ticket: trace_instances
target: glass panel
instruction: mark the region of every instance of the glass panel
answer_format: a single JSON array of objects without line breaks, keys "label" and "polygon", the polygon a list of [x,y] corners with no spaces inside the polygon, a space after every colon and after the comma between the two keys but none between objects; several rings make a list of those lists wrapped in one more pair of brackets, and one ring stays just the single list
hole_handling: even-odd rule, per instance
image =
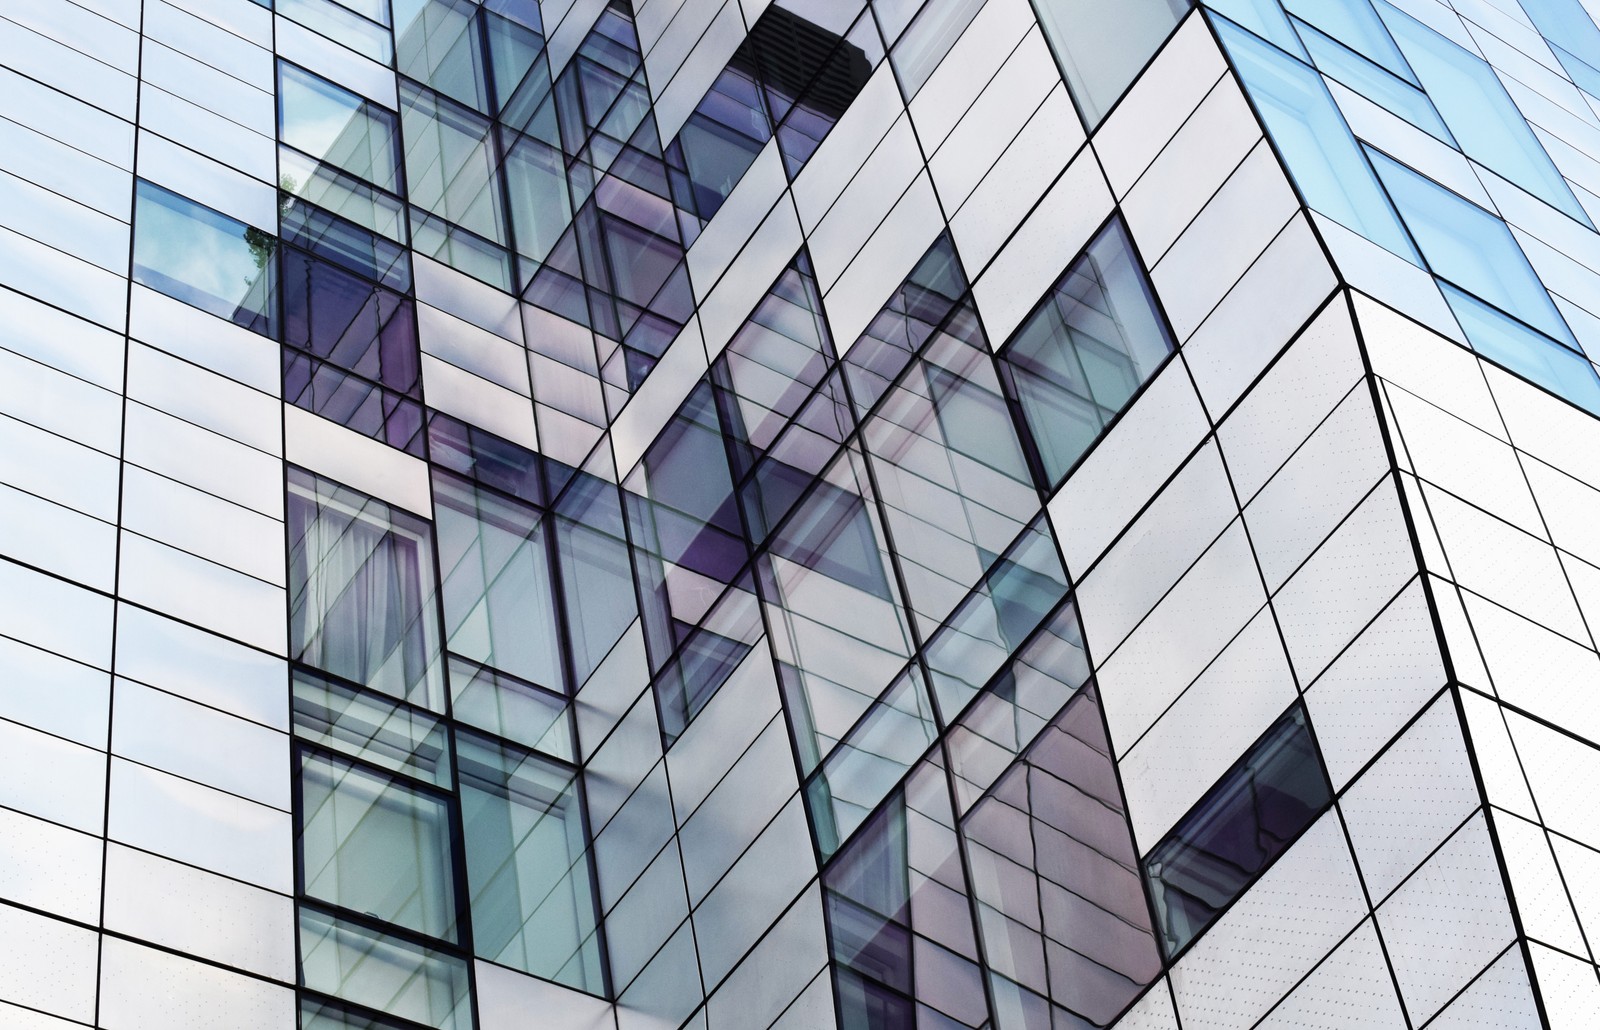
[{"label": "glass panel", "polygon": [[274,335],[275,237],[141,179],[136,185],[133,279],[169,296],[268,336]]},{"label": "glass panel", "polygon": [[304,895],[439,939],[454,941],[457,933],[448,802],[443,798],[403,785],[400,781],[333,756],[306,751],[301,758],[298,844]]},{"label": "glass panel", "polygon": [[401,95],[402,121],[404,130],[406,176],[412,203],[498,245],[505,244],[504,221],[488,121],[473,112],[427,90],[402,83]]},{"label": "glass panel", "polygon": [[960,37],[982,6],[981,0],[931,0],[922,9],[904,34],[891,48],[891,61],[905,98],[914,97]]},{"label": "glass panel", "polygon": [[1176,956],[1264,871],[1331,802],[1332,795],[1301,706],[1297,702],[1149,853],[1143,864],[1157,912],[1161,941],[1169,959]]},{"label": "glass panel", "polygon": [[1587,226],[1590,221],[1488,63],[1403,12],[1380,0],[1378,9],[1420,81],[1467,156],[1473,158]]},{"label": "glass panel", "polygon": [[[1284,8],[1371,62],[1414,84],[1415,78],[1394,42],[1368,0],[1284,0]],[[1312,42],[1307,38],[1306,45],[1312,47]]]},{"label": "glass panel", "polygon": [[451,766],[443,722],[426,712],[355,689],[298,668],[293,673],[294,734],[300,739],[359,759],[449,790],[451,780]]},{"label": "glass panel", "polygon": [[1386,109],[1452,146],[1457,144],[1426,95],[1406,81],[1387,71],[1309,25],[1297,22],[1297,27],[1314,62],[1323,73],[1379,104]]},{"label": "glass panel", "polygon": [[439,1030],[469,1030],[472,1025],[467,966],[464,960],[394,938],[302,906],[300,913],[301,984],[307,989],[387,1013]]},{"label": "glass panel", "polygon": [[1055,487],[1173,349],[1173,342],[1155,306],[1148,282],[1119,221],[1112,223],[1063,274],[1037,309],[1023,323],[1002,352],[1001,365],[1034,442],[1047,484]]},{"label": "glass panel", "polygon": [[390,31],[384,26],[368,20],[329,0],[278,0],[277,9],[280,13],[308,27],[381,64],[389,65],[394,57]]},{"label": "glass panel", "polygon": [[396,116],[361,97],[285,62],[279,61],[278,124],[280,140],[321,162],[330,164],[390,192],[399,193],[397,121]]},{"label": "glass panel", "polygon": [[1429,267],[1436,275],[1472,293],[1569,346],[1576,346],[1568,329],[1505,223],[1490,213],[1405,166],[1370,150],[1376,168]]},{"label": "glass panel", "polygon": [[457,737],[468,882],[472,901],[474,948],[479,956],[593,993],[605,994],[595,901],[586,852],[587,844],[575,772],[510,746],[462,732]]},{"label": "glass panel", "polygon": [[448,663],[452,694],[452,714],[456,719],[568,762],[577,762],[569,704],[566,700],[534,685],[451,655]]},{"label": "glass panel", "polygon": [[433,480],[447,647],[451,652],[560,692],[564,683],[546,528],[540,513],[444,472],[435,471]]},{"label": "glass panel", "polygon": [[488,112],[485,60],[476,5],[466,0],[393,0],[393,18],[398,71],[482,112]]},{"label": "glass panel", "polygon": [[350,681],[440,711],[444,703],[438,626],[435,612],[432,540],[426,521],[298,469],[290,469],[288,501],[291,651],[297,660]]},{"label": "glass panel", "polygon": [[1096,126],[1188,11],[1188,0],[1037,0],[1035,5],[1042,28],[1061,65],[1086,125]]},{"label": "glass panel", "polygon": [[410,299],[365,280],[337,265],[294,247],[283,248],[284,342],[397,392],[416,397],[420,387],[420,361],[414,307]]},{"label": "glass panel", "polygon": [[1230,23],[1218,20],[1215,24],[1223,44],[1305,201],[1314,209],[1398,255],[1415,261],[1415,252],[1361,154],[1355,140],[1320,76],[1309,67]]}]

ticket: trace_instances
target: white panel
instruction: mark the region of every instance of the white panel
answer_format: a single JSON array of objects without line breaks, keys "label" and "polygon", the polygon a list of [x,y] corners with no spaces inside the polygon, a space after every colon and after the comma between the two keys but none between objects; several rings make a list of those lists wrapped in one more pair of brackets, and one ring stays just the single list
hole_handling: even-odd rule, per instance
[{"label": "white panel", "polygon": [[213,1030],[224,1025],[233,1030],[277,1030],[293,1024],[296,1018],[295,990],[108,936],[103,943],[99,1024],[105,1030]]},{"label": "white panel", "polygon": [[15,723],[0,720],[0,805],[89,833],[101,833],[104,816],[104,753]]},{"label": "white panel", "polygon": [[1520,948],[1513,945],[1429,1024],[1429,1030],[1539,1030],[1543,1025],[1537,1010]]},{"label": "white panel", "polygon": [[782,156],[775,136],[768,141],[711,220],[694,240],[687,253],[689,275],[697,299],[703,299],[734,260],[782,194],[787,182]]},{"label": "white panel", "polygon": [[105,925],[109,929],[281,981],[292,982],[295,975],[295,915],[293,899],[113,843],[106,855]]},{"label": "white panel", "polygon": [[1522,932],[1530,938],[1580,956],[1590,955],[1544,828],[1509,813],[1492,811],[1491,822],[1509,878],[1512,893],[1521,922]]},{"label": "white panel", "polygon": [[421,369],[428,405],[533,450],[539,447],[537,430],[532,404],[527,396],[491,382],[427,353],[421,355]]},{"label": "white panel", "polygon": [[528,365],[520,340],[514,342],[429,305],[420,303],[416,306],[417,328],[421,351],[525,396],[531,396]]},{"label": "white panel", "polygon": [[1463,827],[1378,909],[1378,921],[1408,1012],[1418,1024],[1431,1017],[1514,938],[1515,933],[1496,859],[1481,812]]},{"label": "white panel", "polygon": [[1084,140],[1082,126],[1064,86],[1058,86],[1049,96],[988,172],[960,209],[950,216],[951,229],[966,268],[984,269],[1013,231],[1070,161]]},{"label": "white panel", "polygon": [[918,134],[930,152],[939,148],[957,121],[969,108],[982,85],[990,81],[1006,57],[1035,24],[1032,9],[1022,0],[988,0],[977,12],[962,34],[913,98],[910,108],[917,122]]},{"label": "white panel", "polygon": [[[1556,546],[1572,553],[1592,565],[1600,564],[1600,540],[1596,540],[1595,526],[1600,524],[1600,491],[1532,457],[1522,461],[1551,539]],[[1532,533],[1540,530],[1524,526]]]},{"label": "white panel", "polygon": [[793,205],[782,197],[762,222],[739,257],[722,277],[700,308],[699,321],[706,355],[713,359],[719,354],[790,262],[804,241]]},{"label": "white panel", "polygon": [[1079,152],[973,285],[974,296],[993,347],[998,350],[1087,243],[1091,235],[1113,210],[1113,201],[1094,155],[1086,150]]},{"label": "white panel", "polygon": [[[1554,849],[1556,860],[1581,927],[1591,942],[1600,934],[1600,851],[1552,833],[1549,838]],[[1582,954],[1582,949],[1573,949]]]},{"label": "white panel", "polygon": [[[1218,432],[1234,487],[1247,502],[1362,376],[1363,369],[1346,303],[1336,298],[1306,328],[1219,427]],[[1194,357],[1191,344],[1185,359]]]},{"label": "white panel", "polygon": [[145,130],[138,132],[138,176],[251,226],[266,228],[275,227],[278,214],[276,188]]},{"label": "white panel", "polygon": [[[1059,70],[1040,30],[1032,29],[1026,35],[951,132],[930,156],[929,168],[945,206],[951,210],[958,209],[1051,92],[1061,82]],[[922,114],[929,108],[918,102],[912,106],[912,116],[920,131],[923,127]],[[936,109],[935,118],[944,119],[947,112]],[[934,146],[923,132],[923,147]]]},{"label": "white panel", "polygon": [[[809,839],[804,802],[796,794],[737,862],[703,899],[693,916],[702,976],[707,984],[714,984],[743,962],[748,974],[772,981],[763,992],[776,995],[788,982],[793,993],[779,999],[779,1006],[754,1023],[769,1022],[804,984],[814,970],[803,966],[784,973],[781,966],[770,966],[758,973],[749,966],[761,966],[758,959],[745,960],[745,952],[759,948],[758,939],[779,920],[782,911],[814,875],[814,865],[804,854]],[[823,939],[819,933],[814,943],[820,951]],[[685,827],[685,841],[692,831]],[[806,974],[796,982],[795,975]]]},{"label": "white panel", "polygon": [[901,117],[872,152],[856,175],[809,234],[808,242],[819,286],[826,293],[922,168],[922,157],[909,117]]},{"label": "white panel", "polygon": [[1457,583],[1573,639],[1587,639],[1587,633],[1553,547],[1441,491],[1424,485],[1425,495]]},{"label": "white panel", "polygon": [[[204,366],[179,359],[154,348],[132,341],[128,351],[126,393],[130,398],[274,455],[282,452],[281,406],[275,381],[271,394],[252,389]],[[136,306],[157,295],[144,291],[135,293]],[[224,339],[221,346],[228,348],[239,341]],[[253,334],[246,334],[256,344],[263,340]],[[211,323],[220,326],[226,323],[204,316]],[[184,305],[185,311],[199,312]],[[135,326],[141,320],[136,313]]]},{"label": "white panel", "polygon": [[273,46],[280,55],[365,96],[392,110],[397,110],[399,106],[395,75],[385,67],[365,58],[317,33],[280,15],[274,18]]},{"label": "white panel", "polygon": [[1391,485],[1382,482],[1282,588],[1273,600],[1295,670],[1303,684],[1315,678],[1418,570],[1397,497]]},{"label": "white panel", "polygon": [[99,921],[103,840],[95,834],[80,833],[51,822],[0,808],[0,892],[9,901],[87,923]]},{"label": "white panel", "polygon": [[1398,387],[1387,390],[1388,400],[1416,475],[1478,506],[1532,534],[1543,536],[1545,532],[1521,467],[1512,448],[1487,433]]},{"label": "white panel", "polygon": [[431,488],[427,464],[399,450],[297,407],[285,406],[286,458],[293,463],[362,492],[426,517],[432,513]]},{"label": "white panel", "polygon": [[475,963],[478,1012],[482,1030],[524,1030],[530,1012],[537,1012],[548,1025],[577,1030],[610,1030],[614,1025],[611,1005],[604,1000],[555,983],[519,973],[502,966],[480,961]]},{"label": "white panel", "polygon": [[1268,591],[1276,591],[1387,472],[1390,464],[1368,391],[1359,383],[1243,511]]},{"label": "white panel", "polygon": [[1365,921],[1257,1026],[1263,1030],[1313,1030],[1385,1030],[1407,1026],[1381,946],[1371,920]]},{"label": "white panel", "polygon": [[1121,751],[1137,738],[1222,649],[1262,606],[1264,598],[1242,525],[1236,522],[1204,555],[1154,611],[1113,655],[1099,658],[1098,681],[1114,747]]},{"label": "white panel", "polygon": [[1535,974],[1549,1020],[1550,1030],[1588,1030],[1593,1027],[1596,1012],[1600,1012],[1600,985],[1595,966],[1552,950],[1536,943],[1529,944]]},{"label": "white panel", "polygon": [[1374,901],[1381,901],[1479,806],[1480,799],[1451,694],[1445,692],[1349,789],[1339,803],[1364,881]]},{"label": "white panel", "polygon": [[1094,144],[1118,197],[1125,193],[1195,109],[1211,86],[1225,73],[1226,66],[1202,15],[1189,16],[1096,132]]},{"label": "white panel", "polygon": [[1294,684],[1270,611],[1263,609],[1118,763],[1139,853],[1147,852],[1201,796],[1235,762],[1296,697]]},{"label": "white panel", "polygon": [[1593,847],[1600,847],[1600,814],[1593,802],[1593,784],[1600,782],[1600,750],[1565,734],[1545,727],[1513,712],[1505,711],[1507,723],[1544,824],[1550,829],[1574,838]]},{"label": "white panel", "polygon": [[1595,690],[1600,686],[1600,659],[1594,652],[1498,606],[1466,593],[1463,599],[1497,695],[1507,703],[1593,739],[1600,738],[1600,706],[1594,703]]},{"label": "white panel", "polygon": [[1321,817],[1193,947],[1171,972],[1183,1030],[1231,1030],[1254,1023],[1329,952],[1367,914],[1359,883],[1336,816],[1331,812]]},{"label": "white panel", "polygon": [[796,901],[749,956],[739,965],[707,1003],[709,1030],[743,1030],[772,1021],[827,961],[826,933],[823,924],[820,892],[814,887]]},{"label": "white panel", "polygon": [[195,556],[190,553],[124,530],[120,533],[118,592],[126,599],[274,653],[284,654],[287,646],[287,621],[285,615],[285,589]]},{"label": "white panel", "polygon": [[1308,689],[1305,698],[1333,786],[1339,791],[1400,729],[1447,680],[1423,587],[1419,581],[1411,583],[1356,639]]},{"label": "white panel", "polygon": [[1181,361],[1173,360],[1148,385],[1144,393],[1099,442],[1049,503],[1050,518],[1070,570],[1075,576],[1088,568],[1207,433],[1209,426]]},{"label": "white panel", "polygon": [[1461,689],[1459,694],[1466,719],[1470,745],[1477,763],[1488,801],[1492,804],[1531,819],[1539,818],[1500,706],[1494,701],[1470,689]]},{"label": "white panel", "polygon": [[1123,200],[1123,209],[1132,235],[1147,262],[1157,262],[1261,138],[1261,129],[1235,79],[1224,75]]},{"label": "white panel", "polygon": [[67,1017],[88,1024],[94,1021],[98,935],[93,931],[6,905],[0,905],[0,999]]},{"label": "white panel", "polygon": [[1151,271],[1151,278],[1177,338],[1185,341],[1278,234],[1298,208],[1298,202],[1269,146],[1263,140],[1232,174]]},{"label": "white panel", "polygon": [[778,690],[769,651],[758,641],[675,742],[667,756],[674,805],[680,824],[695,810],[779,710]]},{"label": "white panel", "polygon": [[1146,992],[1114,1025],[1119,1030],[1179,1030],[1171,993],[1165,977],[1159,979]]},{"label": "white panel", "polygon": [[1077,591],[1079,612],[1090,647],[1096,654],[1109,655],[1233,519],[1237,513],[1226,472],[1214,443],[1206,442],[1087,575],[1080,575]]},{"label": "white panel", "polygon": [[797,177],[792,187],[795,205],[808,234],[832,205],[905,110],[890,62],[883,60],[869,78],[856,99],[828,134]]},{"label": "white panel", "polygon": [[1363,295],[1355,294],[1354,301],[1357,318],[1373,372],[1495,436],[1505,438],[1505,430],[1475,355],[1436,333]]},{"label": "white panel", "polygon": [[610,428],[616,468],[619,475],[625,479],[706,371],[708,362],[697,316],[691,317],[647,378],[618,415]]},{"label": "white panel", "polygon": [[944,226],[930,178],[920,174],[848,266],[824,300],[835,348],[841,356],[855,344],[890,296],[915,267]]},{"label": "white panel", "polygon": [[1306,220],[1296,215],[1182,345],[1204,402],[1217,417],[1227,410],[1280,349],[1322,305],[1337,282]]},{"label": "white panel", "polygon": [[225,320],[134,283],[132,291],[128,334],[167,352],[274,396],[281,395],[281,375],[279,346],[271,340]]},{"label": "white panel", "polygon": [[284,526],[279,521],[168,478],[131,466],[124,470],[121,521],[124,528],[161,541],[281,587],[285,585]]},{"label": "white panel", "polygon": [[701,3],[683,3],[644,58],[646,75],[658,99],[655,109],[663,144],[674,137],[720,73],[743,38],[746,30],[737,3]]}]

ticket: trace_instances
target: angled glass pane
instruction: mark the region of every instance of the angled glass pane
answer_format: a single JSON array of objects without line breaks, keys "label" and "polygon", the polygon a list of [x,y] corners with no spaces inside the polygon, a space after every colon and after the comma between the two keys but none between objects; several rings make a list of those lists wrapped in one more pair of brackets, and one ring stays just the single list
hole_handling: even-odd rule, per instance
[{"label": "angled glass pane", "polygon": [[1590,220],[1488,63],[1383,0],[1378,0],[1377,8],[1417,76],[1465,154],[1587,226]]},{"label": "angled glass pane", "polygon": [[1415,253],[1321,77],[1307,65],[1220,18],[1213,22],[1230,58],[1307,205],[1398,255],[1415,261]]},{"label": "angled glass pane", "polygon": [[351,7],[370,9],[376,7],[386,7],[386,3],[367,3],[355,2],[345,5],[329,0],[277,0],[276,8],[279,13],[331,39],[380,64],[389,65],[393,57],[392,35],[386,26],[356,13]]},{"label": "angled glass pane", "polygon": [[433,548],[430,527],[420,518],[298,469],[290,469],[288,501],[291,649],[294,659],[341,678],[438,711],[444,703],[439,630],[435,604]]},{"label": "angled glass pane", "polygon": [[448,790],[453,776],[443,721],[427,712],[297,668],[293,672],[293,723],[296,738]]},{"label": "angled glass pane", "polygon": [[[469,976],[466,962],[457,957],[390,936],[301,905],[299,936],[301,984],[305,989],[409,1021],[408,1025],[419,1025],[442,1030],[470,1030],[473,1024],[469,992]],[[357,1019],[342,1025],[366,1028],[386,1026],[383,1022],[369,1023]]]},{"label": "angled glass pane", "polygon": [[438,470],[433,479],[447,649],[473,661],[557,691],[565,690],[546,525],[542,513]]},{"label": "angled glass pane", "polygon": [[1087,126],[1096,126],[1189,10],[1189,0],[1035,0],[1042,29],[1064,71],[1068,85]]},{"label": "angled glass pane", "polygon": [[136,185],[133,267],[133,280],[196,307],[266,335],[273,335],[275,319],[276,238],[270,233],[254,228],[170,191],[141,180]]},{"label": "angled glass pane", "polygon": [[364,98],[286,62],[278,62],[278,126],[280,140],[322,163],[329,164],[391,193],[399,193],[399,145],[396,116]]},{"label": "angled glass pane", "polygon": [[301,756],[298,849],[303,871],[302,891],[309,897],[442,940],[455,941],[457,929],[449,808],[446,798],[408,785],[395,778],[335,756],[306,751]]},{"label": "angled glass pane", "polygon": [[[1415,78],[1396,45],[1368,0],[1284,0],[1283,5],[1286,10],[1345,46],[1395,75],[1415,84]],[[1313,45],[1307,39],[1308,48]]]},{"label": "angled glass pane", "polygon": [[1360,54],[1309,25],[1297,22],[1297,27],[1312,59],[1320,71],[1451,146],[1457,144],[1425,93],[1411,83],[1374,63]]},{"label": "angled glass pane", "polygon": [[1333,796],[1308,728],[1304,709],[1297,702],[1205,796],[1191,809],[1145,857],[1144,870],[1159,919],[1158,933],[1169,960],[1183,950],[1330,805]]},{"label": "angled glass pane", "polygon": [[448,664],[452,695],[452,714],[455,719],[568,762],[577,762],[576,746],[573,738],[570,705],[567,699],[530,683],[452,655]]},{"label": "angled glass pane", "polygon": [[1049,486],[1056,486],[1173,349],[1172,339],[1157,309],[1148,282],[1120,222],[1112,222],[1067,270],[1016,332],[1001,354],[1001,366],[1021,410]]},{"label": "angled glass pane", "polygon": [[1429,267],[1437,276],[1477,296],[1553,338],[1575,348],[1575,342],[1550,297],[1505,223],[1499,218],[1413,170],[1377,152],[1370,151],[1374,165]]},{"label": "angled glass pane", "polygon": [[604,994],[605,984],[598,934],[598,914],[587,855],[587,842],[575,772],[509,745],[463,732],[456,736],[461,779],[461,804],[475,951],[481,957],[592,993]]},{"label": "angled glass pane", "polygon": [[486,53],[482,45],[478,6],[468,0],[392,0],[397,67],[401,73],[479,111],[488,112]]}]

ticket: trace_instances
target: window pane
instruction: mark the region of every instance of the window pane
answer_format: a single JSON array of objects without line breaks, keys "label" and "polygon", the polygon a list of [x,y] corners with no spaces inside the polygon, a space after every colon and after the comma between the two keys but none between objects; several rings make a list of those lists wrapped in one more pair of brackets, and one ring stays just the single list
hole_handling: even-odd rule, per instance
[{"label": "window pane", "polygon": [[438,711],[444,704],[431,536],[426,521],[295,468],[289,475],[288,514],[290,557],[291,648],[295,659],[342,678]]},{"label": "window pane", "polygon": [[454,941],[457,930],[447,801],[407,786],[383,774],[357,766],[341,758],[309,752],[302,756],[299,840],[305,895],[434,937]]},{"label": "window pane", "polygon": [[398,158],[395,115],[351,92],[286,63],[279,62],[279,139],[321,162],[325,162],[391,192],[399,193]]},{"label": "window pane", "polygon": [[456,739],[461,775],[461,804],[476,953],[482,957],[596,994],[605,992],[597,927],[597,914],[586,852],[587,843],[574,772],[510,746],[462,732]]},{"label": "window pane", "polygon": [[293,673],[294,732],[298,738],[448,790],[451,779],[451,767],[445,730],[442,721],[425,712],[334,682],[298,668]]},{"label": "window pane", "polygon": [[1036,7],[1045,34],[1059,60],[1086,124],[1092,127],[1101,120],[1187,12],[1189,0],[1038,0]]},{"label": "window pane", "polygon": [[274,333],[275,237],[141,179],[136,188],[134,259],[134,280],[184,302],[269,336]]},{"label": "window pane", "polygon": [[306,989],[398,1016],[437,1030],[468,1030],[472,1026],[467,967],[463,960],[390,937],[302,906],[300,916],[301,979]]},{"label": "window pane", "polygon": [[1331,789],[1316,753],[1303,710],[1297,702],[1145,858],[1145,869],[1160,922],[1160,936],[1169,958],[1185,948],[1331,804]]},{"label": "window pane", "polygon": [[1414,261],[1414,252],[1320,76],[1309,67],[1232,24],[1217,20],[1217,32],[1296,184],[1309,206],[1400,256]]},{"label": "window pane", "polygon": [[1030,431],[1049,485],[1058,483],[1174,347],[1155,305],[1148,285],[1120,223],[1112,223],[1059,278],[1039,307],[1027,318],[1002,353],[1002,366]]}]

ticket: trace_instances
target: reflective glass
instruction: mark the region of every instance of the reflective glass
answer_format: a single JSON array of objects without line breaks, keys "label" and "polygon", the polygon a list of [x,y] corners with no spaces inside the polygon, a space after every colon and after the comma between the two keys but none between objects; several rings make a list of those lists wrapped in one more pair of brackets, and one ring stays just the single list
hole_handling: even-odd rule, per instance
[{"label": "reflective glass", "polygon": [[467,962],[436,950],[426,948],[302,906],[299,935],[302,985],[306,989],[441,1030],[470,1030],[472,1023]]},{"label": "reflective glass", "polygon": [[1188,0],[1037,0],[1035,6],[1044,32],[1061,65],[1085,123],[1091,128],[1098,124],[1190,8]]},{"label": "reflective glass", "polygon": [[1322,72],[1446,143],[1455,146],[1455,141],[1430,101],[1419,89],[1309,25],[1300,22],[1297,27],[1313,61]]},{"label": "reflective glass", "polygon": [[295,737],[447,790],[451,782],[451,764],[443,722],[429,713],[320,676],[303,669],[293,671],[293,716]]},{"label": "reflective glass", "polygon": [[1297,702],[1146,856],[1143,867],[1160,921],[1159,935],[1168,958],[1176,956],[1196,937],[1329,806],[1333,797],[1301,707]]},{"label": "reflective glass", "polygon": [[1378,9],[1420,81],[1467,156],[1473,158],[1585,225],[1591,223],[1493,70],[1486,62],[1383,0],[1378,0]]},{"label": "reflective glass", "polygon": [[172,297],[266,335],[274,335],[276,237],[140,179],[136,186],[133,280]]},{"label": "reflective glass", "polygon": [[307,751],[301,755],[298,844],[304,895],[436,938],[454,941],[457,933],[449,808],[445,799],[344,759]]},{"label": "reflective glass", "polygon": [[1400,256],[1413,259],[1415,253],[1321,77],[1304,64],[1224,20],[1215,23],[1224,46],[1303,197],[1312,208]]},{"label": "reflective glass", "polygon": [[1120,222],[1112,222],[1062,276],[1001,352],[1001,365],[1031,435],[1048,485],[1056,486],[1175,347],[1155,304],[1151,290]]},{"label": "reflective glass", "polygon": [[366,7],[372,15],[371,8],[384,6],[383,0],[373,3],[361,3],[357,0],[348,5],[341,5],[330,0],[277,0],[277,10],[282,14],[381,64],[388,65],[393,57],[392,35],[385,26],[358,15],[349,7]]},{"label": "reflective glass", "polygon": [[440,711],[444,705],[439,632],[435,604],[433,546],[428,523],[396,508],[294,468],[289,475],[290,649],[297,660],[352,682]]},{"label": "reflective glass", "polygon": [[598,929],[598,917],[586,850],[587,843],[575,772],[511,746],[461,731],[456,738],[461,780],[461,806],[469,890],[472,902],[474,949],[479,956],[593,993],[605,993]]},{"label": "reflective glass", "polygon": [[571,724],[570,706],[567,700],[537,686],[451,655],[449,663],[453,716],[458,720],[568,762],[574,762],[578,759]]},{"label": "reflective glass", "polygon": [[392,193],[399,193],[399,147],[396,116],[365,99],[281,60],[278,67],[278,127],[280,140],[319,161],[329,164]]}]

